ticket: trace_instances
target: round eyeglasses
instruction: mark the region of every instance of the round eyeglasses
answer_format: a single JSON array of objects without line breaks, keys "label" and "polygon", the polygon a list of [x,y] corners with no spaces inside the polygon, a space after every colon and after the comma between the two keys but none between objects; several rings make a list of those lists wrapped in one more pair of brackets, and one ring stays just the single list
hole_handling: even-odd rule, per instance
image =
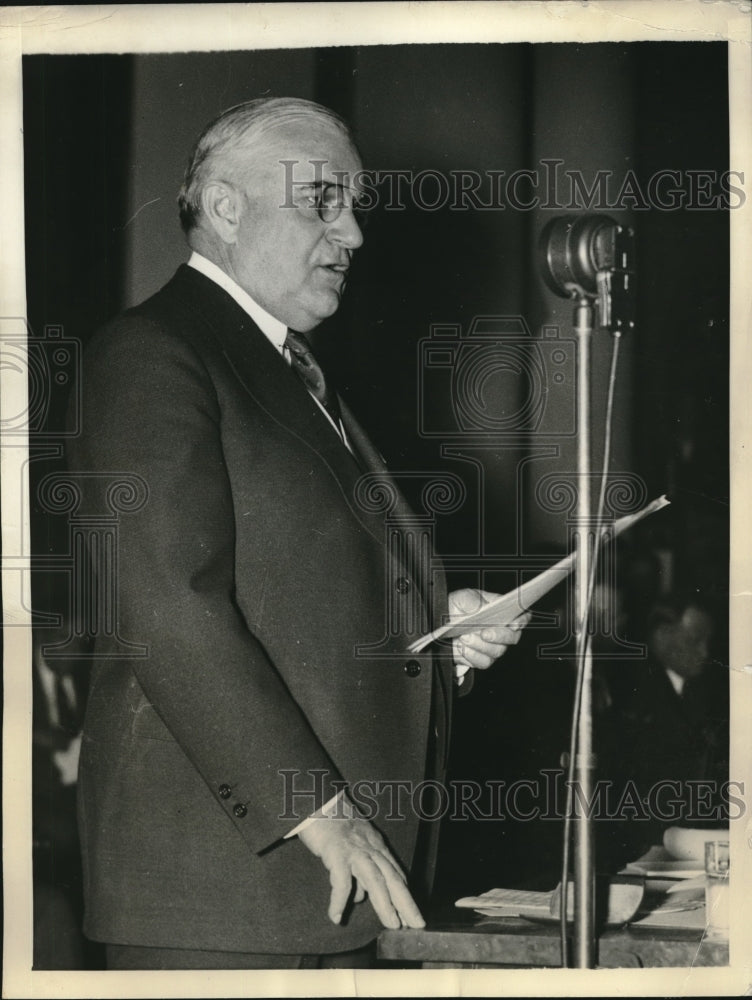
[{"label": "round eyeglasses", "polygon": [[350,189],[333,182],[324,182],[312,184],[300,183],[295,186],[302,189],[299,196],[295,203],[300,210],[309,213],[315,213],[321,221],[327,224],[335,222],[340,216],[344,209],[350,209],[355,217],[357,223],[362,229],[367,219],[368,210],[359,202]]}]

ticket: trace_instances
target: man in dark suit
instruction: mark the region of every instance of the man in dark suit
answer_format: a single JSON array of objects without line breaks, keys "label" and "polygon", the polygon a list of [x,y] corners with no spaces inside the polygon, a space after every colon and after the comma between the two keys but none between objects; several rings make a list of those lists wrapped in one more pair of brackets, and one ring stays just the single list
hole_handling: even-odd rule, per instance
[{"label": "man in dark suit", "polygon": [[[120,474],[134,492],[130,510],[122,514],[113,562],[120,634],[144,649],[136,658],[110,659],[103,648],[95,664],[83,738],[79,788],[87,935],[108,944],[109,965],[118,968],[253,968],[309,966],[327,955],[353,952],[373,941],[380,927],[423,926],[404,872],[418,885],[431,882],[432,837],[420,841],[416,800],[396,802],[395,793],[442,775],[448,737],[453,665],[487,668],[519,634],[514,628],[487,628],[456,640],[452,656],[407,653],[416,613],[424,628],[480,603],[480,591],[461,591],[447,598],[442,575],[417,547],[410,512],[364,432],[330,389],[301,335],[311,330],[339,306],[351,257],[363,240],[356,218],[360,160],[345,123],[325,108],[292,98],[249,102],[225,113],[204,131],[193,152],[180,198],[181,219],[194,255],[158,294],[99,331],[87,349],[83,373],[83,430],[70,451],[71,476],[78,475],[91,512],[101,508]],[[390,543],[383,518],[361,487],[376,482],[389,500]]]},{"label": "man in dark suit", "polygon": [[615,841],[620,837],[631,860],[661,840],[666,828],[677,825],[716,827],[728,820],[726,793],[729,729],[728,668],[712,655],[714,624],[711,608],[695,590],[664,596],[654,604],[646,622],[647,660],[622,670],[618,685],[612,685],[613,704],[603,718],[604,764],[617,780],[617,803],[627,782],[637,789],[634,798],[646,805],[643,815],[632,806],[620,827],[616,826]]}]

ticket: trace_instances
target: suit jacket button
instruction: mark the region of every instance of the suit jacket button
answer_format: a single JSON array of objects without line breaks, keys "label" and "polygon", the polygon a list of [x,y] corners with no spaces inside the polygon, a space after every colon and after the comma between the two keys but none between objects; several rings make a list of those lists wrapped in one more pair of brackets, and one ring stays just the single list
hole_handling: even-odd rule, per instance
[{"label": "suit jacket button", "polygon": [[409,592],[410,588],[410,581],[405,577],[401,577],[397,579],[395,586],[398,594],[405,594]]},{"label": "suit jacket button", "polygon": [[233,808],[233,814],[238,818],[244,818],[247,814],[247,807],[241,803],[237,803]]},{"label": "suit jacket button", "polygon": [[219,795],[222,799],[226,799],[230,797],[231,793],[231,788],[228,784],[223,784],[219,786],[218,791]]},{"label": "suit jacket button", "polygon": [[414,678],[420,674],[421,670],[421,664],[416,660],[408,660],[404,667],[405,672],[409,677]]}]

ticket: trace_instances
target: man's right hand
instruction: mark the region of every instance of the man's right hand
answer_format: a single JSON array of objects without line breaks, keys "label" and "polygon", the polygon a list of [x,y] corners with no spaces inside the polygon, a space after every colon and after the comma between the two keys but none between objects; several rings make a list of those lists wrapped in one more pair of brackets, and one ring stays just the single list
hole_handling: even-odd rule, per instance
[{"label": "man's right hand", "polygon": [[393,930],[405,926],[422,929],[425,923],[407,886],[405,876],[386,845],[380,833],[367,820],[357,817],[320,817],[313,820],[297,835],[305,846],[320,859],[329,872],[331,893],[328,915],[334,924],[339,924],[355,883],[353,902],[360,903],[367,894],[374,910],[384,926]]}]

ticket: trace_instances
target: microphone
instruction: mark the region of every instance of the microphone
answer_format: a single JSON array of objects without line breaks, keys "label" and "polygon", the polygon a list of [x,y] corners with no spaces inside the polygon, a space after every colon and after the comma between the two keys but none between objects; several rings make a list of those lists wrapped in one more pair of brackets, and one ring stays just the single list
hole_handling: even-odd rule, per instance
[{"label": "microphone", "polygon": [[600,324],[615,333],[633,328],[634,231],[629,227],[621,226],[607,215],[588,215],[559,217],[551,220],[542,230],[539,243],[539,264],[544,282],[553,293],[565,298],[598,299]]}]

